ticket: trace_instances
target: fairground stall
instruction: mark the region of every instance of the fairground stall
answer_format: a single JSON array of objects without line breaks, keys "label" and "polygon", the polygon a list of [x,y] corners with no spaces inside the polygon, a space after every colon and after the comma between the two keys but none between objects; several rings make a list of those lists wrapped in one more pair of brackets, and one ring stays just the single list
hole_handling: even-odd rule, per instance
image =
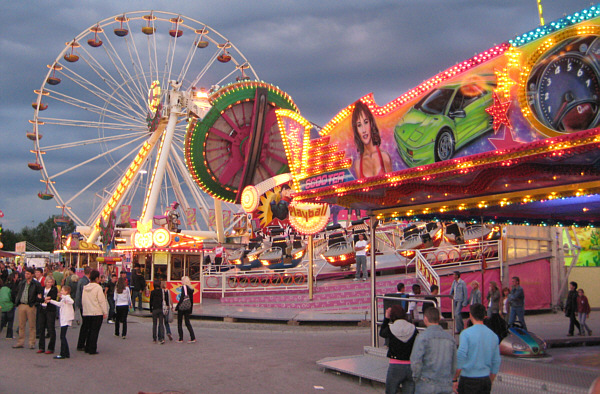
[{"label": "fairground stall", "polygon": [[142,274],[147,282],[149,289],[153,290],[153,284],[155,280],[165,281],[174,301],[178,295],[176,290],[181,284],[181,279],[184,275],[189,277],[195,290],[194,297],[194,302],[201,302],[200,281],[202,266],[205,255],[203,247],[203,241],[201,237],[186,235],[182,233],[172,232],[164,228],[153,229],[149,227],[145,229],[139,227],[131,234],[131,243],[127,246],[116,248],[113,252],[121,255],[131,268],[139,265]]}]

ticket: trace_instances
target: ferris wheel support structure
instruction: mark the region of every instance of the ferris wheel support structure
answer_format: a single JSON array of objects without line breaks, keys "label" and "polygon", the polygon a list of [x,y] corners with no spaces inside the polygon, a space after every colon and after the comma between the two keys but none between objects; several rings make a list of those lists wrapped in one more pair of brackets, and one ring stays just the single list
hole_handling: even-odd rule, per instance
[{"label": "ferris wheel support structure", "polygon": [[180,114],[183,114],[181,104],[180,95],[177,94],[181,83],[174,81],[170,81],[171,89],[169,97],[168,114],[168,121],[163,139],[159,148],[159,154],[153,172],[151,179],[151,185],[144,204],[141,222],[144,224],[149,222],[153,219],[157,202],[162,186],[160,181],[156,182],[154,181],[163,179],[168,159],[168,154],[163,154],[171,151],[170,150],[177,121]]}]

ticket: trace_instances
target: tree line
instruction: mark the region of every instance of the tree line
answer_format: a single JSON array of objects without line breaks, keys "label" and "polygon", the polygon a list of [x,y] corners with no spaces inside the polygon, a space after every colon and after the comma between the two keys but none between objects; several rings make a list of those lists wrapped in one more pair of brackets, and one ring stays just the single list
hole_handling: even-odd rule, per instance
[{"label": "tree line", "polygon": [[[50,217],[45,221],[38,224],[37,226],[33,227],[26,226],[19,233],[5,227],[0,222],[0,228],[2,228],[1,236],[0,240],[3,244],[2,249],[6,251],[15,251],[15,246],[18,242],[27,241],[44,251],[52,252],[54,248],[53,230],[58,227],[54,220],[58,215]],[[73,222],[70,222],[66,225],[62,226],[62,235],[65,236],[75,231],[75,226]]]}]

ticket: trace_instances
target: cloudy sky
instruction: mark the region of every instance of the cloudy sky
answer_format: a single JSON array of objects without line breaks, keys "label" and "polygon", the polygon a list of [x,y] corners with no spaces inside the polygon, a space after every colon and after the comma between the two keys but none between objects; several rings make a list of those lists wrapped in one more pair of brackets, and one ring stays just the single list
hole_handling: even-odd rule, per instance
[{"label": "cloudy sky", "polygon": [[[478,53],[536,27],[539,23],[536,0],[464,0],[312,1],[226,1],[91,1],[55,0],[50,2],[16,1],[3,3],[0,28],[0,118],[0,209],[5,215],[0,220],[4,227],[18,232],[22,227],[34,225],[59,212],[54,203],[39,200],[36,193],[44,187],[39,181],[39,174],[27,168],[27,162],[31,160],[31,142],[25,138],[25,132],[31,129],[33,91],[41,86],[47,71],[46,65],[54,60],[68,41],[97,22],[117,14],[152,9],[177,13],[206,23],[228,38],[245,56],[261,79],[278,86],[292,97],[304,117],[323,126],[341,109],[371,91],[379,105],[383,105],[435,74]],[[549,22],[590,6],[589,0],[543,0],[544,18]]]}]

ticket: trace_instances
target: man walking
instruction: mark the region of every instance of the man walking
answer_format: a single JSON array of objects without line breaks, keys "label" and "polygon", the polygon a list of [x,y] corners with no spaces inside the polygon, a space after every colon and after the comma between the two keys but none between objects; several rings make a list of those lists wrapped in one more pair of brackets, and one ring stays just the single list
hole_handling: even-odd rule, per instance
[{"label": "man walking", "polygon": [[[79,310],[81,318],[82,316],[83,318],[82,296],[84,286],[90,283],[90,279],[89,279],[92,268],[86,265],[84,268],[84,276],[77,281],[77,288],[75,298],[75,303],[76,311]],[[78,321],[79,324],[79,320]]]},{"label": "man walking", "polygon": [[42,290],[41,285],[37,281],[33,279],[34,273],[33,268],[26,268],[24,271],[24,280],[19,282],[17,293],[15,300],[17,305],[17,309],[19,325],[19,335],[17,344],[12,348],[24,348],[26,334],[25,333],[26,323],[29,336],[29,348],[34,350],[36,339],[36,306],[38,302],[38,296],[41,296]]},{"label": "man walking", "polygon": [[457,353],[457,369],[454,380],[454,390],[460,394],[468,394],[475,393],[487,394],[491,393],[492,385],[501,363],[498,338],[496,334],[485,325],[483,321],[486,315],[485,307],[481,303],[477,303],[470,306],[470,313],[469,317],[473,325],[465,330],[460,335],[460,344]]},{"label": "man walking", "polygon": [[115,314],[115,306],[114,293],[116,285],[117,279],[117,275],[114,273],[112,273],[106,287],[106,295],[109,307],[108,314],[108,318],[107,323],[114,324]]},{"label": "man walking", "polygon": [[508,323],[509,327],[513,325],[517,316],[523,329],[527,331],[526,324],[524,318],[524,293],[523,289],[520,285],[520,281],[519,277],[512,277],[512,288],[508,298],[510,305],[510,312],[509,319]]},{"label": "man walking", "polygon": [[142,304],[144,291],[146,290],[146,282],[144,277],[141,273],[141,267],[137,263],[132,272],[132,284],[133,288],[132,295],[132,301],[134,309],[136,311],[136,298],[138,301],[137,309],[140,313],[142,310]]},{"label": "man walking", "polygon": [[362,274],[363,281],[366,281],[368,276],[367,269],[367,260],[366,256],[367,242],[365,239],[364,234],[360,233],[358,236],[358,240],[355,245],[356,269],[356,274],[354,280],[357,281],[359,280]]},{"label": "man walking", "polygon": [[424,312],[424,322],[427,328],[420,334],[416,338],[410,358],[412,372],[415,383],[415,394],[434,393],[445,394],[449,394],[453,393],[453,379],[456,369],[456,343],[452,335],[444,330],[439,324],[440,318],[440,313],[437,308],[431,307]]},{"label": "man walking", "polygon": [[579,336],[582,333],[580,324],[577,320],[578,305],[577,301],[578,295],[577,289],[578,285],[575,281],[569,282],[570,290],[568,293],[565,308],[565,316],[570,319],[568,335],[566,336],[573,336],[575,326],[579,331]]},{"label": "man walking", "polygon": [[460,278],[461,274],[459,271],[454,271],[454,280],[452,283],[450,294],[453,298],[453,306],[455,322],[455,333],[458,334],[464,329],[464,325],[462,317],[462,308],[468,304],[468,293],[466,283]]}]

